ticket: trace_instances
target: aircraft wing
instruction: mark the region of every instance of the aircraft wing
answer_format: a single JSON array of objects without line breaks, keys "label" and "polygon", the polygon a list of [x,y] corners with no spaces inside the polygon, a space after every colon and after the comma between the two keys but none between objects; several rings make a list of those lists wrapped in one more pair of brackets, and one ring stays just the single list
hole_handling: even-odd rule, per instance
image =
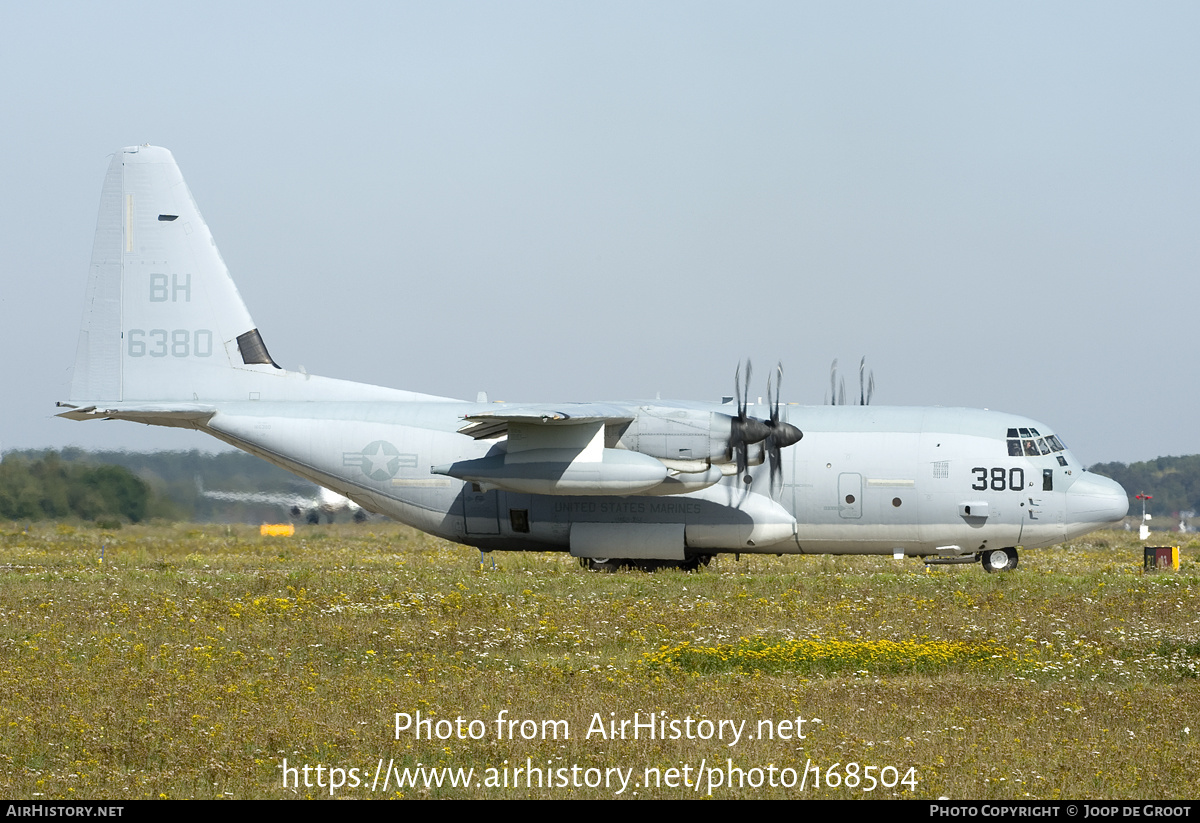
[{"label": "aircraft wing", "polygon": [[458,431],[477,440],[497,438],[506,434],[510,425],[545,426],[578,425],[592,423],[627,423],[636,419],[636,411],[632,407],[602,403],[564,403],[560,404],[545,404],[511,407],[506,406],[493,411],[480,412],[463,416],[467,423]]}]

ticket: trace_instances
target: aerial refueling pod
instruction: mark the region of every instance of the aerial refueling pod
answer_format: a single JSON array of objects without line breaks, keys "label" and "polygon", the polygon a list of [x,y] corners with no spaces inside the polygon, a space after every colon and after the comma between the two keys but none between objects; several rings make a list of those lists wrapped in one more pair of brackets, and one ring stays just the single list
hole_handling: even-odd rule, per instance
[{"label": "aerial refueling pod", "polygon": [[519,460],[513,455],[500,454],[431,468],[432,473],[477,483],[485,490],[495,488],[521,493],[556,495],[638,495],[658,486],[667,479],[668,469],[660,460],[641,453],[615,449],[602,449],[600,460],[564,460],[561,449],[536,449],[519,452]]}]

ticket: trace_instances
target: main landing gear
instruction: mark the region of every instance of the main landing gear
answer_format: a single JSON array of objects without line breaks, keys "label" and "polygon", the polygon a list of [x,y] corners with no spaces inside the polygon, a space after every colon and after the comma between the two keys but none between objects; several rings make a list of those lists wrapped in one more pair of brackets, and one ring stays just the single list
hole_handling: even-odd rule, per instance
[{"label": "main landing gear", "polygon": [[1001,549],[987,550],[980,553],[979,558],[985,572],[992,573],[1010,571],[1016,568],[1018,564],[1018,553],[1016,548],[1009,547]]}]

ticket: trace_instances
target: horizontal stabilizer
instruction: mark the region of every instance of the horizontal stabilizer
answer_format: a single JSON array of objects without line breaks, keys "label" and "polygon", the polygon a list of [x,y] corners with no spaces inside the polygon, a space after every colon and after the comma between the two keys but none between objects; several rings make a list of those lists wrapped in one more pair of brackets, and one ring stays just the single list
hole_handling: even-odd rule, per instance
[{"label": "horizontal stabilizer", "polygon": [[[62,412],[56,416],[74,420],[93,420],[97,419],[126,420],[154,425],[189,428],[200,428],[210,420],[217,410],[212,406],[204,404],[172,404],[151,403],[147,404],[116,404],[111,407],[101,406],[72,407],[70,411]],[[69,405],[60,403],[60,407]]]}]

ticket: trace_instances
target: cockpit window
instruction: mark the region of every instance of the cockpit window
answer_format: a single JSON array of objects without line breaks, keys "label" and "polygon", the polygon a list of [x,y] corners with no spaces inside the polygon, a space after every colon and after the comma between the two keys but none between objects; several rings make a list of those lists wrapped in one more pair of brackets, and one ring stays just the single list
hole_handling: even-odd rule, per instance
[{"label": "cockpit window", "polygon": [[1053,433],[1042,437],[1035,428],[1009,428],[1007,432],[1007,447],[1009,456],[1042,456],[1065,451],[1066,447]]}]

